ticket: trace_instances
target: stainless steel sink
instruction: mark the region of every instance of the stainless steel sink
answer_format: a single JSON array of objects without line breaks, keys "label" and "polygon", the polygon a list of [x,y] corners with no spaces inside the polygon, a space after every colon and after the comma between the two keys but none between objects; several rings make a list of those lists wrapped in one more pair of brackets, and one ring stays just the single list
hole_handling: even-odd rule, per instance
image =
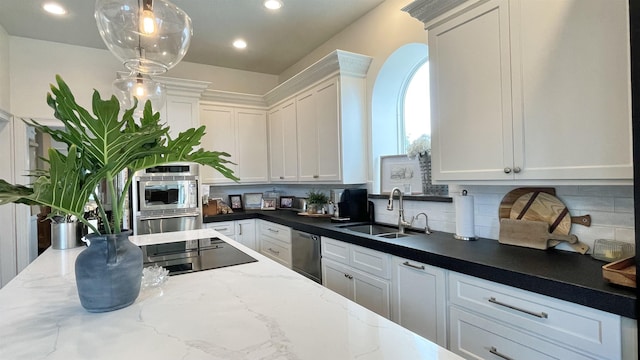
[{"label": "stainless steel sink", "polygon": [[360,233],[371,235],[376,235],[393,233],[397,233],[397,228],[389,226],[372,224],[357,225],[347,225],[341,226],[341,228]]},{"label": "stainless steel sink", "polygon": [[404,237],[409,235],[405,234],[400,234],[396,227],[382,225],[370,224],[359,225],[353,224],[355,225],[349,225],[341,226],[341,228],[360,233],[364,234],[377,236],[390,239],[399,238]]},{"label": "stainless steel sink", "polygon": [[407,234],[403,234],[396,232],[392,233],[390,233],[377,235],[377,236],[389,239],[392,239],[401,238],[409,235]]}]

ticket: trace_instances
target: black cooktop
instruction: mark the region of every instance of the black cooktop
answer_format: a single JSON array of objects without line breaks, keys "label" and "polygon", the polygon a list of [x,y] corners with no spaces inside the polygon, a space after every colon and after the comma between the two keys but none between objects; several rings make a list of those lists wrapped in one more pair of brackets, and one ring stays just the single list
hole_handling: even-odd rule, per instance
[{"label": "black cooktop", "polygon": [[199,247],[197,256],[185,258],[180,264],[162,266],[169,270],[169,276],[183,274],[193,272],[213,269],[237,265],[254,262],[258,261],[247,254],[218,238],[210,238],[210,245]]}]

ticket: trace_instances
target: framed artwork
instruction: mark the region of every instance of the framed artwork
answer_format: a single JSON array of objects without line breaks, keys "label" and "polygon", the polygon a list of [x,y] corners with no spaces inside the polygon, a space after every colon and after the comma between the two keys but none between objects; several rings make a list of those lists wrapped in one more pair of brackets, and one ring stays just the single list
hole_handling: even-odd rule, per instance
[{"label": "framed artwork", "polygon": [[245,193],[244,196],[244,209],[261,209],[262,205],[262,193]]},{"label": "framed artwork", "polygon": [[229,195],[229,203],[232,210],[243,210],[243,207],[242,196],[239,194],[235,195]]},{"label": "framed artwork", "polygon": [[284,209],[293,208],[294,197],[292,196],[281,196],[280,199],[279,203],[279,207]]},{"label": "framed artwork", "polygon": [[266,198],[262,199],[262,204],[261,209],[264,210],[275,210],[276,208],[276,198]]},{"label": "framed artwork", "polygon": [[422,183],[420,167],[418,158],[410,159],[405,155],[393,155],[389,156],[380,156],[380,169],[381,173],[380,180],[381,187],[380,194],[389,194],[394,187],[397,187],[406,194],[418,194],[422,192]]}]

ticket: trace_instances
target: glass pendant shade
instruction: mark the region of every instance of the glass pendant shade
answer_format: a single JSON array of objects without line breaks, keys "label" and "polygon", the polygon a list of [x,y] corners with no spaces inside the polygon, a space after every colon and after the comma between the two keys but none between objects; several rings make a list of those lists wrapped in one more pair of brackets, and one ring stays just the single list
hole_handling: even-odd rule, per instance
[{"label": "glass pendant shade", "polygon": [[132,72],[156,75],[165,72],[180,62],[187,52],[193,33],[191,19],[186,13],[173,4],[165,0],[97,0],[95,6],[95,17],[100,35],[110,51]]},{"label": "glass pendant shade", "polygon": [[120,101],[121,109],[126,110],[132,108],[135,102],[134,97],[138,99],[138,105],[135,111],[136,116],[141,116],[147,100],[151,101],[152,108],[154,112],[158,112],[164,106],[166,95],[165,86],[153,80],[147,75],[132,73],[124,77],[115,80],[112,84],[115,96]]}]

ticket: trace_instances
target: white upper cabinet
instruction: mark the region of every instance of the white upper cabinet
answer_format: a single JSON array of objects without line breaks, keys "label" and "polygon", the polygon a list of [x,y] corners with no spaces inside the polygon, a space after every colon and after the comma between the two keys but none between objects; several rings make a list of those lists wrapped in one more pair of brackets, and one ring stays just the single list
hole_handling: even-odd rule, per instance
[{"label": "white upper cabinet", "polygon": [[628,182],[632,177],[632,165],[628,1],[590,0],[473,0],[426,22],[430,52],[433,164],[433,178],[440,181],[465,182],[478,180],[537,182],[551,179],[579,183],[587,180]]},{"label": "white upper cabinet", "polygon": [[318,85],[296,97],[298,134],[298,153],[299,181],[336,181],[341,179],[341,160],[340,135],[339,100],[338,79],[332,79]]},{"label": "white upper cabinet", "polygon": [[[365,183],[367,179],[367,122],[365,100],[366,96],[365,77],[372,58],[337,50],[265,95],[266,102],[276,104],[270,108],[270,178],[272,182],[308,182],[354,184]],[[295,152],[297,161],[294,167],[291,157]]]},{"label": "white upper cabinet", "polygon": [[296,182],[298,178],[297,151],[296,107],[295,98],[291,98],[275,106],[269,113],[268,119],[269,133],[269,156],[270,160],[269,177],[271,182]]},{"label": "white upper cabinet", "polygon": [[166,88],[166,100],[164,106],[159,111],[161,115],[161,122],[165,122],[170,128],[170,136],[174,138],[186,130],[192,128],[196,128],[200,126],[199,115],[199,101],[202,94],[210,83],[206,82],[171,78],[157,77],[156,80],[164,84]]},{"label": "white upper cabinet", "polygon": [[[240,179],[240,183],[260,183],[268,181],[267,168],[267,137],[266,110],[239,107],[214,105],[205,103],[200,106],[200,122],[206,126],[206,133],[202,140],[202,146],[205,150],[226,152],[232,155],[228,159],[236,165],[226,164]],[[205,184],[210,183],[228,183],[232,182],[214,169],[209,167],[200,167],[201,182]]]}]

